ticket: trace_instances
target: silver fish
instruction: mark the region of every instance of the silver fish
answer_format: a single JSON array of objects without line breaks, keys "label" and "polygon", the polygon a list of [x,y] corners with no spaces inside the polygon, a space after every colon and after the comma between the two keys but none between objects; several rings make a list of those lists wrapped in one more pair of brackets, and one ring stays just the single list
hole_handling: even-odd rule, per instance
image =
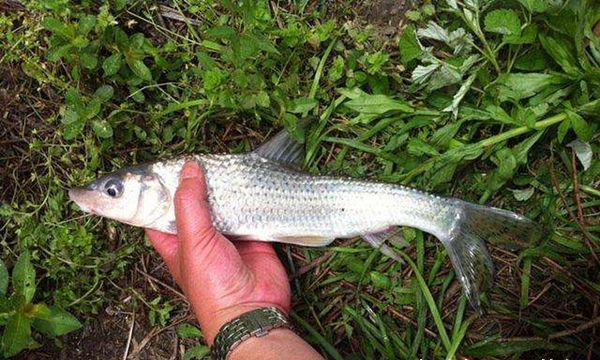
[{"label": "silver fish", "polygon": [[527,244],[540,239],[543,235],[542,227],[527,218],[505,210],[477,205],[452,198],[444,198],[394,184],[327,176],[315,176],[300,170],[304,155],[302,146],[283,131],[251,153],[232,155],[196,155],[125,168],[101,178],[84,187],[69,190],[69,196],[85,211],[136,226],[154,229],[172,234],[176,233],[173,199],[183,164],[191,159],[197,161],[204,170],[213,224],[219,232],[236,238],[278,242],[309,246],[326,246],[335,239],[360,236],[387,255],[401,262],[400,256],[383,242],[394,236],[394,228],[398,226],[414,227],[437,237],[444,245],[467,297],[474,308],[480,309],[480,292],[490,284],[493,273],[493,265],[484,241],[506,244]]}]

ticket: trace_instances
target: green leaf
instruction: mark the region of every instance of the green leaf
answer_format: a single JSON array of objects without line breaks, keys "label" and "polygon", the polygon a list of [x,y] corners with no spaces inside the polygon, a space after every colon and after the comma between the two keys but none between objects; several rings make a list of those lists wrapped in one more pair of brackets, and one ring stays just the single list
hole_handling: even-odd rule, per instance
[{"label": "green leaf", "polygon": [[302,97],[304,98],[298,98],[293,100],[292,102],[292,106],[288,111],[292,113],[297,113],[299,114],[307,112],[311,110],[317,106],[318,105],[318,101],[312,98]]},{"label": "green leaf", "polygon": [[431,186],[435,188],[437,186],[451,181],[456,170],[459,162],[450,161],[443,163],[443,165],[435,168],[435,174],[432,178],[431,182]]},{"label": "green leaf", "polygon": [[61,37],[66,40],[71,39],[75,37],[75,33],[74,29],[63,21],[57,19],[51,18],[47,18],[42,21],[42,26],[48,30]]},{"label": "green leaf", "polygon": [[87,69],[94,69],[97,65],[98,60],[95,54],[92,54],[87,52],[83,52],[80,56],[80,60],[83,67]]},{"label": "green leaf", "polygon": [[543,48],[563,70],[567,74],[575,76],[579,76],[581,72],[578,62],[575,56],[575,50],[571,44],[571,40],[569,40],[563,36],[557,35],[553,37],[542,34],[539,37]]},{"label": "green leaf", "polygon": [[70,87],[67,91],[65,95],[65,99],[67,103],[68,104],[76,107],[81,106],[81,97],[77,89],[73,87]]},{"label": "green leaf", "polygon": [[509,34],[503,36],[503,41],[510,44],[529,44],[534,43],[537,37],[538,31],[536,24],[531,24],[525,28],[520,34],[513,34],[507,35]]},{"label": "green leaf", "polygon": [[328,79],[333,82],[334,82],[342,78],[344,71],[345,62],[343,57],[338,55],[335,58],[332,65],[329,70],[328,75]]},{"label": "green leaf", "polygon": [[123,63],[123,59],[120,53],[115,53],[108,57],[103,61],[102,67],[104,71],[104,76],[110,76],[116,74],[120,69]]},{"label": "green leaf", "polygon": [[49,61],[57,61],[62,58],[72,53],[72,48],[74,47],[70,44],[66,44],[64,45],[50,48],[46,56]]},{"label": "green leaf", "polygon": [[66,125],[73,123],[79,120],[79,115],[75,111],[70,108],[67,108],[64,113],[63,117],[61,118],[61,122]]},{"label": "green leaf", "polygon": [[488,105],[485,110],[487,111],[492,119],[505,124],[514,125],[519,125],[518,122],[514,121],[512,117],[506,113],[506,112],[502,107],[494,105]]},{"label": "green leaf", "polygon": [[513,175],[516,168],[516,159],[513,153],[510,149],[502,149],[497,152],[496,157],[496,163],[498,166],[498,175],[503,178],[509,178]]},{"label": "green leaf", "polygon": [[31,337],[31,320],[19,312],[16,312],[8,322],[4,330],[2,341],[2,346],[3,354],[8,357],[13,356],[25,349],[29,347],[33,340]]},{"label": "green leaf", "polygon": [[386,52],[380,51],[375,52],[375,53],[367,55],[366,59],[367,67],[367,72],[372,75],[376,74],[380,72],[382,67],[389,61],[389,56]]},{"label": "green leaf", "polygon": [[537,131],[537,132],[512,148],[512,152],[518,165],[523,165],[527,163],[528,159],[528,153],[531,148],[541,137],[545,131]]},{"label": "green leaf", "polygon": [[530,109],[528,108],[524,108],[519,106],[518,108],[517,106],[515,113],[515,117],[518,123],[532,129],[534,128],[536,120],[536,116],[534,112]]},{"label": "green leaf", "polygon": [[414,137],[409,140],[407,149],[409,153],[416,156],[420,156],[426,154],[431,156],[440,155],[436,149],[419,138]]},{"label": "green leaf", "polygon": [[89,33],[94,27],[96,23],[96,17],[92,15],[88,15],[83,17],[79,20],[78,26],[79,24],[78,32],[83,35],[85,35]]},{"label": "green leaf", "polygon": [[514,174],[517,168],[517,160],[510,148],[503,148],[498,150],[491,159],[497,165],[497,169],[492,172],[487,181],[486,187],[489,191],[494,192],[503,186]]},{"label": "green leaf", "polygon": [[112,127],[108,121],[104,120],[94,120],[92,123],[92,128],[94,132],[98,137],[103,138],[109,138],[113,136],[113,131]]},{"label": "green leaf", "polygon": [[452,122],[438,129],[431,137],[431,141],[437,146],[443,147],[447,147],[450,142],[454,137],[460,128],[463,122]]},{"label": "green leaf", "polygon": [[130,37],[129,40],[129,48],[137,50],[141,49],[145,41],[145,39],[144,34],[140,33],[136,33]]},{"label": "green leaf", "polygon": [[26,314],[27,317],[32,318],[44,318],[50,315],[51,311],[49,307],[42,303],[40,304],[30,304],[28,305],[23,309],[22,313]]},{"label": "green leaf", "polygon": [[6,294],[7,289],[9,280],[9,276],[8,271],[4,262],[1,258],[0,260],[0,296],[5,296]]},{"label": "green leaf", "polygon": [[546,70],[547,66],[545,58],[543,51],[537,48],[534,48],[518,58],[515,62],[514,66],[516,69],[528,71],[529,72]]},{"label": "green leaf", "polygon": [[[71,40],[71,44],[78,49],[82,49],[89,45],[89,40],[85,37],[81,35],[79,35],[72,39]],[[82,50],[77,50],[80,51]]]},{"label": "green leaf", "polygon": [[130,68],[136,76],[142,79],[147,81],[151,81],[152,80],[152,76],[151,72],[147,66],[140,60],[129,60],[128,64]]},{"label": "green leaf", "polygon": [[202,77],[205,89],[209,91],[217,88],[226,77],[226,76],[221,70],[217,68],[213,68],[205,71],[202,73]]},{"label": "green leaf", "polygon": [[518,14],[514,10],[510,9],[499,9],[491,12],[486,15],[484,22],[485,27],[484,28],[486,31],[508,35],[520,35],[521,31],[521,23]]},{"label": "green leaf", "polygon": [[376,287],[385,289],[389,289],[390,288],[392,283],[389,277],[379,272],[375,271],[371,271],[369,274],[370,279],[372,284]]},{"label": "green leaf", "polygon": [[78,121],[68,124],[66,124],[64,130],[64,136],[65,140],[71,140],[81,136],[85,123],[82,121]]},{"label": "green leaf", "polygon": [[565,111],[569,120],[570,120],[573,129],[577,135],[582,141],[587,142],[591,141],[594,134],[590,125],[588,125],[586,121],[581,116],[574,112],[570,110],[566,109]]},{"label": "green leaf", "polygon": [[237,34],[236,30],[228,26],[214,26],[209,29],[206,33],[207,37],[218,40],[225,39],[229,40],[234,39],[237,35]]},{"label": "green leaf", "polygon": [[280,53],[276,46],[274,44],[272,40],[265,36],[260,34],[255,34],[250,36],[255,41],[255,45],[261,50],[266,52],[267,53],[276,55],[280,55]]},{"label": "green leaf", "polygon": [[187,323],[184,323],[176,327],[176,332],[179,338],[181,339],[194,338],[198,338],[202,337],[202,332],[196,327],[192,325]]},{"label": "green leaf", "polygon": [[100,100],[96,98],[92,98],[92,99],[85,108],[84,113],[85,118],[89,120],[98,115],[101,109],[101,104]]},{"label": "green leaf", "polygon": [[285,113],[282,117],[282,123],[293,139],[300,143],[305,143],[305,128],[301,126],[298,126],[298,121],[295,115],[289,113]]},{"label": "green leaf", "polygon": [[184,360],[199,359],[203,359],[208,355],[210,354],[210,349],[208,346],[204,345],[197,345],[186,351],[183,358]]},{"label": "green leaf", "polygon": [[28,250],[25,250],[19,257],[12,271],[12,280],[15,293],[23,295],[26,303],[30,303],[32,300],[36,290],[35,277],[35,270],[30,260],[30,254]]},{"label": "green leaf", "polygon": [[0,316],[0,326],[5,326],[9,319],[7,316],[7,313],[14,313],[19,312],[25,302],[23,295],[13,293],[10,297],[6,298],[5,296],[0,295],[0,313],[4,313],[3,316]]},{"label": "green leaf", "polygon": [[256,94],[256,103],[258,106],[265,107],[269,107],[270,105],[270,98],[267,92],[265,91],[261,91]]},{"label": "green leaf", "polygon": [[93,95],[93,98],[95,98],[99,100],[99,101],[103,103],[111,99],[114,94],[114,90],[112,86],[108,85],[103,85],[97,89]]},{"label": "green leaf", "polygon": [[120,50],[124,52],[124,51],[129,50],[129,38],[127,34],[119,27],[117,27],[114,34],[115,40],[115,42]]},{"label": "green leaf", "polygon": [[49,311],[39,312],[37,317],[33,320],[33,325],[35,329],[47,335],[54,336],[60,336],[78,329],[83,325],[72,315],[66,311],[53,306],[48,308]]},{"label": "green leaf", "polygon": [[344,105],[350,109],[360,113],[369,114],[383,114],[390,111],[408,112],[412,112],[414,109],[403,100],[394,99],[386,95],[372,95],[364,93],[359,96],[351,100],[344,103]]},{"label": "green leaf", "polygon": [[564,120],[563,120],[559,126],[558,129],[557,134],[557,138],[560,143],[563,141],[570,127],[571,123],[569,119],[568,118]]},{"label": "green leaf", "polygon": [[531,12],[543,12],[547,10],[549,2],[546,0],[518,0],[521,4]]},{"label": "green leaf", "polygon": [[533,73],[512,73],[500,75],[495,85],[498,91],[498,99],[502,102],[508,100],[519,100],[530,97],[540,92],[551,85],[562,85],[569,81],[568,79],[560,75],[555,74]]},{"label": "green leaf", "polygon": [[513,354],[520,358],[524,352],[536,350],[544,350],[567,351],[572,351],[575,349],[573,346],[562,343],[551,343],[544,340],[534,340],[529,339],[525,340],[497,341],[487,341],[467,347],[464,351],[465,354],[478,358],[499,357],[506,358]]},{"label": "green leaf", "polygon": [[416,35],[416,31],[413,25],[408,25],[405,29],[401,36],[398,44],[400,53],[401,61],[405,66],[411,61],[417,58],[421,55],[423,51],[419,45]]}]

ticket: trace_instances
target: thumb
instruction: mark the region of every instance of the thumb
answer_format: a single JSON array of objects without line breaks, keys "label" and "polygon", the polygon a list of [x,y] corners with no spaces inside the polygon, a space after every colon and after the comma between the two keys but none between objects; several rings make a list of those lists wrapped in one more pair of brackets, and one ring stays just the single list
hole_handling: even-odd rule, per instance
[{"label": "thumb", "polygon": [[203,263],[216,254],[240,257],[232,243],[216,231],[213,225],[206,192],[206,185],[203,173],[196,161],[190,161],[185,164],[182,170],[178,189],[175,195],[175,210],[177,230],[180,241],[179,247],[180,259],[183,263],[187,258]]}]

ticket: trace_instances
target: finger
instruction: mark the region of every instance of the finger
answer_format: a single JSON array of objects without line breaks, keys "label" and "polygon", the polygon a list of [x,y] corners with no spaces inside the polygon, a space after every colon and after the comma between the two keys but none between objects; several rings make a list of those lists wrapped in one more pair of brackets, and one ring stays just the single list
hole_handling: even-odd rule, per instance
[{"label": "finger", "polygon": [[234,243],[244,263],[259,277],[272,272],[277,267],[281,267],[281,263],[277,254],[272,244],[259,241],[242,241]]},{"label": "finger", "polygon": [[175,209],[178,234],[180,241],[180,253],[196,259],[201,262],[206,259],[212,254],[230,253],[233,247],[229,241],[219,234],[217,232],[213,225],[207,198],[205,179],[199,165],[194,161],[185,164],[181,175],[180,184],[175,196]]},{"label": "finger", "polygon": [[259,241],[249,241],[245,240],[243,241],[239,241],[235,243],[236,248],[242,257],[255,255],[262,254],[270,254],[277,255],[273,247],[270,243]]},{"label": "finger", "polygon": [[178,281],[179,277],[179,266],[177,265],[178,241],[177,236],[150,229],[145,229],[148,238],[152,245],[162,258],[175,279]]}]

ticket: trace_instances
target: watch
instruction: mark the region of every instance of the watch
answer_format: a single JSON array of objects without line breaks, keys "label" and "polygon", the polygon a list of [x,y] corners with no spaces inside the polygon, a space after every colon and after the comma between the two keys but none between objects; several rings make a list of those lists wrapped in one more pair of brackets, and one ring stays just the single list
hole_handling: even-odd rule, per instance
[{"label": "watch", "polygon": [[253,336],[260,337],[267,335],[270,330],[283,327],[293,329],[287,317],[282,311],[275,307],[266,307],[257,309],[247,312],[228,322],[221,327],[215,338],[211,351],[212,358],[215,360],[223,360],[227,359],[232,350],[245,340]]}]

